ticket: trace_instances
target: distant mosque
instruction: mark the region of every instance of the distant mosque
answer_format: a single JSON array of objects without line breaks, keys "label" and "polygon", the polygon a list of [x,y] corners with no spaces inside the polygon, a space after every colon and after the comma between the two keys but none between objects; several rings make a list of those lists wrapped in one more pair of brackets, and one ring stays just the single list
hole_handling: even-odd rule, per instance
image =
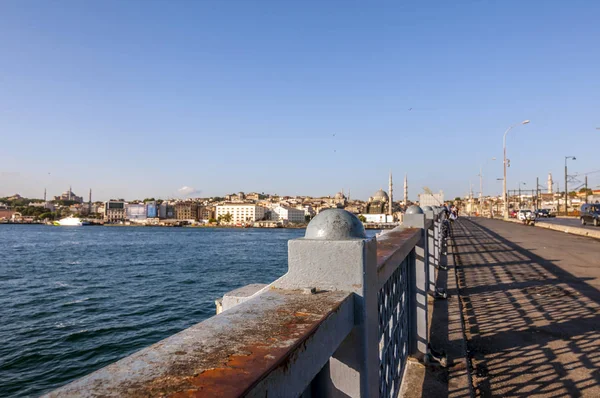
[{"label": "distant mosque", "polygon": [[59,201],[73,201],[79,203],[83,203],[83,197],[77,196],[72,190],[70,186],[68,190],[68,191],[63,192],[61,195],[57,196],[54,197],[54,200]]},{"label": "distant mosque", "polygon": [[[390,171],[389,180],[389,194],[382,189],[380,189],[371,197],[369,197],[366,207],[366,212],[362,215],[366,218],[367,222],[393,222],[393,179],[392,174]],[[405,187],[406,185],[406,179],[405,181]]]}]

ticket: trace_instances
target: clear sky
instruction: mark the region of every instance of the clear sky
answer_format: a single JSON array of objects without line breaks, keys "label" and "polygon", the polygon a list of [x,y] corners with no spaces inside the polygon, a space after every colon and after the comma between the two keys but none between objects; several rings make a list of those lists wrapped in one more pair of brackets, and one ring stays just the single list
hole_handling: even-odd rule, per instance
[{"label": "clear sky", "polygon": [[[77,194],[86,196],[89,188],[94,189],[94,199],[172,197],[184,186],[202,197],[251,190],[282,194],[326,195],[350,188],[352,197],[365,199],[382,186],[386,190],[389,169],[394,173],[396,199],[402,196],[402,178],[408,172],[411,200],[426,186],[435,191],[443,188],[448,198],[466,194],[471,180],[477,192],[479,167],[483,163],[484,193],[501,193],[502,136],[507,126],[530,118],[531,124],[514,129],[508,136],[509,188],[514,190],[521,180],[533,189],[537,176],[544,185],[550,171],[563,189],[564,155],[578,156],[569,169],[580,173],[600,170],[600,27],[600,2],[588,1],[295,1],[51,1],[5,0],[0,2],[0,196],[12,194],[41,197],[45,186],[53,196],[72,186]],[[600,173],[589,174],[590,186],[600,186]]]}]

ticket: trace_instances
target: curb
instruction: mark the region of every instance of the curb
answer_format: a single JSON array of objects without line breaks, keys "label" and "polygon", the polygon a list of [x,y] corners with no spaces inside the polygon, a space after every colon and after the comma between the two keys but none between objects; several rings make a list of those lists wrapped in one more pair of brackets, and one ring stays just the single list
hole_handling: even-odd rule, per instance
[{"label": "curb", "polygon": [[[595,239],[600,239],[600,229],[597,231],[590,230],[582,228],[569,226],[560,225],[540,222],[536,222],[535,227],[538,227],[557,231],[571,234],[573,235],[587,237]],[[506,220],[498,218],[493,218],[501,221],[523,224],[520,221],[512,219]]]}]

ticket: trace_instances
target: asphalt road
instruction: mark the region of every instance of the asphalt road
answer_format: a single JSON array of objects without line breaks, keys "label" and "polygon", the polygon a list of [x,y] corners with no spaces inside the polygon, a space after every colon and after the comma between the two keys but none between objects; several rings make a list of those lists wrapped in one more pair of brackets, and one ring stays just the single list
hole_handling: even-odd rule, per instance
[{"label": "asphalt road", "polygon": [[545,397],[600,397],[600,242],[589,238],[574,236],[555,231],[495,220],[479,219],[462,219],[454,223],[453,230],[460,298],[464,306],[464,316],[474,384],[478,396]]},{"label": "asphalt road", "polygon": [[537,218],[535,222],[544,223],[549,223],[568,226],[577,227],[594,230],[600,230],[600,227],[595,227],[589,223],[585,226],[582,225],[580,220],[575,218]]}]

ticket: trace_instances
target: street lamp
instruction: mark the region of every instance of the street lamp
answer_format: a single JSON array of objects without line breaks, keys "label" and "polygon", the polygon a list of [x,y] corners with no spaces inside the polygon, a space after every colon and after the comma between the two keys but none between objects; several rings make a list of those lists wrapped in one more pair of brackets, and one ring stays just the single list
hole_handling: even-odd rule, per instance
[{"label": "street lamp", "polygon": [[507,189],[507,184],[506,180],[507,174],[507,169],[506,146],[506,136],[509,131],[520,124],[524,125],[530,123],[530,120],[525,120],[518,124],[509,127],[505,132],[503,138],[503,146],[504,158],[503,162],[504,170],[503,191],[504,209],[504,219],[508,221],[508,212]]},{"label": "street lamp", "polygon": [[568,214],[568,185],[567,180],[568,176],[567,171],[567,160],[569,159],[576,160],[576,156],[565,156],[565,216],[569,215]]}]

